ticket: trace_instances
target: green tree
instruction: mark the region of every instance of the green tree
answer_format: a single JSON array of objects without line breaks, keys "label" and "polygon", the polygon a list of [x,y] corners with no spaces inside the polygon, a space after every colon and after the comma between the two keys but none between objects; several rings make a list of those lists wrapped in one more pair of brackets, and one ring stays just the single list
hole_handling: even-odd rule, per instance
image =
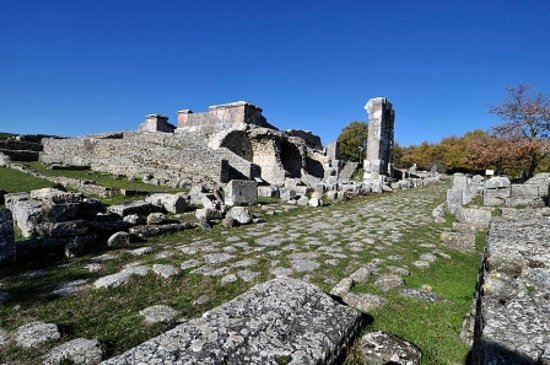
[{"label": "green tree", "polygon": [[339,158],[342,160],[357,162],[362,161],[364,156],[366,144],[368,137],[368,123],[361,121],[353,121],[343,128],[337,140],[339,152]]}]

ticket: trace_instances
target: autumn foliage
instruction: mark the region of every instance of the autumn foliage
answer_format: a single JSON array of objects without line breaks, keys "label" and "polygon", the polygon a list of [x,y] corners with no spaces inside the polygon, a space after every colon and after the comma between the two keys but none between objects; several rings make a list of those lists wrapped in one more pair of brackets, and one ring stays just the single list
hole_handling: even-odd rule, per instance
[{"label": "autumn foliage", "polygon": [[536,171],[547,169],[550,164],[549,154],[550,146],[548,139],[550,132],[550,98],[544,94],[531,95],[529,86],[525,85],[506,88],[506,99],[501,103],[492,107],[490,111],[501,118],[502,123],[493,127],[489,132],[478,130],[467,132],[463,137],[448,137],[437,143],[431,143],[425,142],[421,144],[404,148],[398,146],[400,159],[396,162],[396,166],[406,168],[416,163],[419,168],[444,172],[478,172],[488,169],[493,169],[499,174],[505,173],[526,178],[532,177]]}]

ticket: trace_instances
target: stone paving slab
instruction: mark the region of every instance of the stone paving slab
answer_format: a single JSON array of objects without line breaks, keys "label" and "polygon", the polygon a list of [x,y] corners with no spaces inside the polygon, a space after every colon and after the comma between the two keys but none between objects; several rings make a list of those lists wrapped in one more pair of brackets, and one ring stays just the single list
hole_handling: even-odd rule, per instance
[{"label": "stone paving slab", "polygon": [[354,334],[361,326],[363,321],[360,313],[351,308],[340,304],[314,286],[295,279],[287,278],[279,278],[258,285],[231,301],[209,311],[200,318],[188,321],[161,335],[143,343],[121,355],[103,362],[102,364],[213,364],[279,364],[283,361],[287,364],[332,364],[339,356]]}]

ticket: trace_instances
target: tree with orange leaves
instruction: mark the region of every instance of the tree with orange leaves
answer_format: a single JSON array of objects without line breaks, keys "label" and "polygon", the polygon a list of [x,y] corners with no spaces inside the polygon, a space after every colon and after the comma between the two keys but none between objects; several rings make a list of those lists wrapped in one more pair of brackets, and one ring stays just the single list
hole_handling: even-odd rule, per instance
[{"label": "tree with orange leaves", "polygon": [[[501,103],[492,107],[490,111],[500,117],[504,122],[503,124],[493,127],[493,134],[500,139],[500,147],[493,148],[498,155],[506,151],[510,154],[509,158],[522,167],[524,177],[529,178],[533,176],[540,162],[549,152],[548,138],[550,133],[550,98],[546,95],[540,93],[535,95],[530,92],[531,88],[527,85],[521,84],[516,87],[509,87],[505,89],[507,93],[506,99]],[[498,151],[501,147],[505,151]]]}]

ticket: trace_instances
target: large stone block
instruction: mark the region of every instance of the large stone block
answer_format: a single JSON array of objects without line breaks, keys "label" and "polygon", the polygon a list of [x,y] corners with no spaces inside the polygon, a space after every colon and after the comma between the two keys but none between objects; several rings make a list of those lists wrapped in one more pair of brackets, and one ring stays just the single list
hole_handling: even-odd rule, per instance
[{"label": "large stone block", "polygon": [[13,220],[12,215],[10,210],[4,209],[0,211],[0,264],[14,262],[16,257],[16,250],[14,234],[13,225]]},{"label": "large stone block", "polygon": [[184,194],[155,193],[154,193],[149,195],[145,197],[145,201],[154,205],[161,207],[168,212],[171,213],[177,214],[185,212],[187,205],[187,200]]},{"label": "large stone block", "polygon": [[363,324],[362,316],[359,312],[334,300],[315,286],[292,278],[279,278],[258,285],[231,301],[211,310],[199,318],[192,319],[103,363],[120,365],[141,363],[154,364],[172,363],[185,364],[225,364],[274,365],[283,363],[292,364],[334,364],[344,352],[356,332]]},{"label": "large stone block", "polygon": [[118,215],[122,217],[132,214],[147,215],[151,213],[159,210],[159,208],[154,206],[150,203],[143,201],[134,201],[136,202],[123,203],[123,204],[108,206],[107,211]]},{"label": "large stone block", "polygon": [[258,186],[258,196],[260,197],[273,198],[278,198],[280,197],[279,190],[277,187],[269,186]]},{"label": "large stone block", "polygon": [[11,196],[9,202],[6,200],[6,205],[12,212],[14,220],[23,237],[27,238],[36,236],[36,227],[43,219],[43,212],[42,205],[36,201],[23,199],[24,198],[11,200]]},{"label": "large stone block", "polygon": [[504,205],[506,199],[510,197],[511,191],[510,186],[505,188],[493,189],[485,189],[483,193],[483,204],[486,206],[495,206]]},{"label": "large stone block", "polygon": [[226,185],[224,189],[225,197],[225,201],[226,205],[249,205],[254,204],[257,200],[257,184],[255,181],[243,180],[230,180]]},{"label": "large stone block", "polygon": [[534,184],[511,184],[511,193],[510,198],[528,199],[532,199],[532,200],[536,199],[540,196],[539,193],[539,186]]},{"label": "large stone block", "polygon": [[488,229],[491,219],[491,210],[487,208],[462,208],[457,212],[456,216],[458,223],[465,223],[472,226],[476,231],[482,231]]}]

